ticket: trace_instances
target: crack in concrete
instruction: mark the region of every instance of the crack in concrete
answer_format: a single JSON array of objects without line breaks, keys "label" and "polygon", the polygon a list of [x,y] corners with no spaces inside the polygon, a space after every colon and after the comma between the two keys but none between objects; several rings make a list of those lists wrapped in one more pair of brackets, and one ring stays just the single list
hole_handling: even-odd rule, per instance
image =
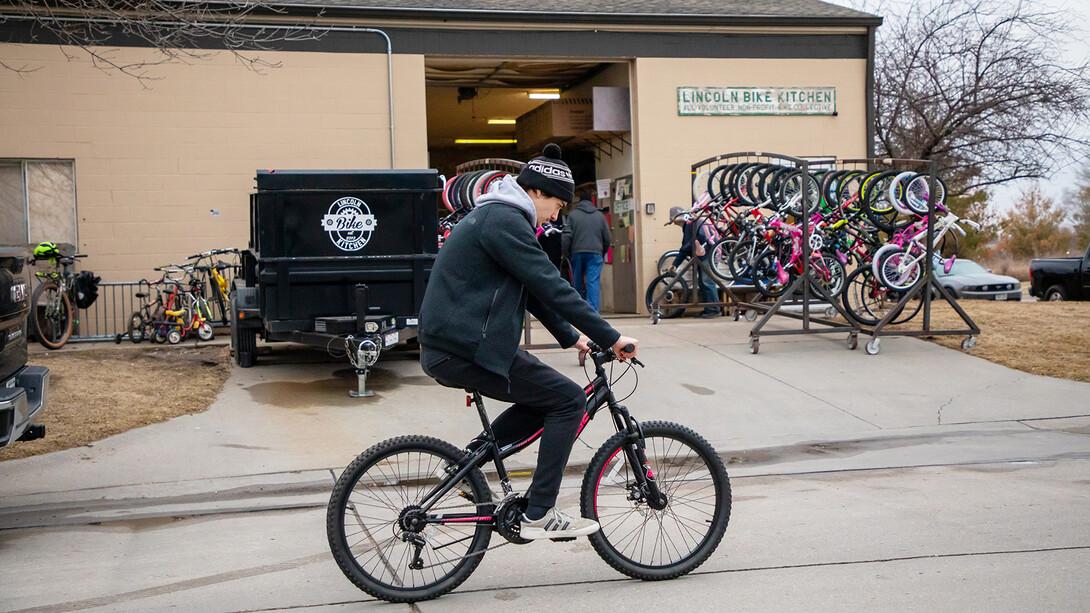
[{"label": "crack in concrete", "polygon": [[[966,395],[985,391],[1000,383],[1007,383],[1007,381],[990,383],[982,387],[962,392],[952,396],[938,408],[937,415],[937,425],[943,425],[942,419],[943,411],[957,399]],[[1015,384],[1027,378],[1025,375],[1018,377],[1008,383]]]}]

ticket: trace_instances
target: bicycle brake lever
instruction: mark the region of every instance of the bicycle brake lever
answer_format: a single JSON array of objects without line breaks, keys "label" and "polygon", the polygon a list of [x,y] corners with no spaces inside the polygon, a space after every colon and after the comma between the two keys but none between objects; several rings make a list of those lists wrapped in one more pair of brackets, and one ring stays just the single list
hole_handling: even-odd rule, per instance
[{"label": "bicycle brake lever", "polygon": [[645,365],[635,357],[631,357],[627,359],[640,367],[645,367]]}]

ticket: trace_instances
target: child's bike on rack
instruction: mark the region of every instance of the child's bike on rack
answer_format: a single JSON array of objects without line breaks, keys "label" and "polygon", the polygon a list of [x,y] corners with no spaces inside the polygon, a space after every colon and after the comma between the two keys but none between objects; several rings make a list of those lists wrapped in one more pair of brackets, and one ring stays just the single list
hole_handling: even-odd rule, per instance
[{"label": "child's bike on rack", "polygon": [[[533,542],[520,536],[520,519],[528,503],[524,495],[514,493],[502,461],[537,440],[540,431],[528,439],[502,447],[497,444],[479,392],[471,391],[466,404],[475,403],[484,429],[486,443],[466,452],[444,441],[424,436],[404,436],[383,441],[360,454],[343,472],[335,485],[327,510],[327,534],[332,553],[345,575],[361,590],[389,602],[412,602],[436,598],[454,589],[469,577],[486,553],[493,531],[506,540],[498,546]],[[602,529],[588,537],[596,552],[613,568],[633,578],[645,580],[672,579],[690,572],[706,561],[722,540],[731,511],[731,488],[721,458],[706,440],[687,427],[668,422],[639,422],[615,399],[604,365],[616,359],[612,351],[591,346],[596,375],[586,388],[587,408],[579,433],[601,408],[608,407],[617,431],[596,451],[584,474],[580,498],[581,516],[598,521]],[[502,500],[494,500],[481,467],[493,462],[504,494]]]}]

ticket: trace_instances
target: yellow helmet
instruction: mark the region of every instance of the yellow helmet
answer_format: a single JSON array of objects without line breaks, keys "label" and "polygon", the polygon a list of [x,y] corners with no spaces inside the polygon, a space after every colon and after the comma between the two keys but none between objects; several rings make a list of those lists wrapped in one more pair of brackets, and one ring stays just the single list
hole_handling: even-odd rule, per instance
[{"label": "yellow helmet", "polygon": [[60,252],[58,246],[52,242],[42,242],[35,247],[34,254],[35,259],[46,259],[60,256]]}]

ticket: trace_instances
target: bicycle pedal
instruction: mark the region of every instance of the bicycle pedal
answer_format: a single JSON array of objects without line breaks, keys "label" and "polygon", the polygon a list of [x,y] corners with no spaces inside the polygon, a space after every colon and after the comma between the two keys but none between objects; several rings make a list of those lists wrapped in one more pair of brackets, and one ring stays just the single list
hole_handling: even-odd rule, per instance
[{"label": "bicycle pedal", "polygon": [[551,538],[550,540],[554,542],[564,542],[575,541],[577,537],[559,537],[557,538]]}]

